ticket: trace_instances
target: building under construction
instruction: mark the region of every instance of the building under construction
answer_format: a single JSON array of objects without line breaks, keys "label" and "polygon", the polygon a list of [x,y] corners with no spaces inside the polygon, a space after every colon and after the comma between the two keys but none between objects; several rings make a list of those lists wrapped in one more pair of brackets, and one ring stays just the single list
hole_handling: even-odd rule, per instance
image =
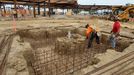
[{"label": "building under construction", "polygon": [[[27,9],[31,10],[29,9],[32,8],[32,12],[29,13],[33,13],[33,16],[36,17],[36,15],[40,15],[41,12],[40,11],[42,8],[44,11],[43,13],[45,17],[46,14],[50,16],[52,14],[53,10],[53,9],[57,9],[59,8],[64,10],[65,9],[74,9],[76,12],[77,14],[78,9],[91,10],[98,10],[107,9],[111,9],[112,6],[104,5],[78,5],[77,0],[70,0],[72,1],[68,0],[58,0],[60,1],[54,0],[34,0],[36,1],[32,0],[17,0],[11,1],[13,0],[9,1],[11,0],[2,0],[1,2],[0,0],[1,8],[4,10],[2,11],[1,9],[1,12],[4,12],[0,14],[5,15],[9,13],[7,12],[6,11],[5,5],[8,4],[13,5],[13,9],[17,12],[20,13],[16,10],[21,7],[19,6],[21,5],[29,7]],[[49,9],[49,11],[46,11],[46,9]],[[23,11],[22,13],[24,13]]]},{"label": "building under construction", "polygon": [[[125,23],[121,22],[121,31],[116,43],[117,43],[115,48],[111,48],[111,44],[109,41],[110,32],[114,23],[113,21],[109,20],[111,15],[115,15],[119,17],[120,13],[117,9],[119,6],[119,9],[123,8],[125,10],[120,10],[124,16],[128,6],[122,6],[100,5],[79,5],[77,0],[0,0],[0,75],[134,75],[134,25],[133,27],[134,22],[132,17],[126,16],[122,17],[130,20]],[[99,35],[100,40],[100,44],[97,44],[95,38],[92,43],[91,48],[87,48],[88,44],[88,39],[86,39],[86,30],[85,25],[90,24],[94,30],[96,30]],[[133,12],[133,5],[131,10],[130,8],[132,14]]]},{"label": "building under construction", "polygon": [[69,8],[73,9],[71,8],[76,8],[77,4],[77,1],[75,0],[70,0],[72,1],[68,0],[70,1],[64,0],[59,0],[61,1],[53,0],[13,0],[15,1],[9,0],[2,0],[1,2],[0,0],[1,8],[3,5],[4,14],[6,14],[5,4],[11,4],[15,6],[13,7],[17,13],[17,7],[18,9],[19,5],[24,5],[29,7],[30,5],[33,9],[33,13],[34,17],[36,17],[36,7],[38,10],[37,9],[38,13],[37,14],[40,15],[40,8],[43,8],[44,9],[44,13],[46,13],[46,8],[50,9],[49,10],[48,14],[49,13],[48,15],[50,16],[50,11],[55,8],[60,8],[64,9],[67,8],[65,9]]}]

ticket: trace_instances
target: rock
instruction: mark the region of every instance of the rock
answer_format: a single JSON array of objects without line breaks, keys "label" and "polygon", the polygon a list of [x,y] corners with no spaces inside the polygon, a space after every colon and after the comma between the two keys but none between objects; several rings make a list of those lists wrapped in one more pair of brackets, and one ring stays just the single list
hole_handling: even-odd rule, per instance
[{"label": "rock", "polygon": [[101,60],[97,58],[93,58],[91,62],[90,61],[90,65],[95,65],[99,63],[100,61]]}]

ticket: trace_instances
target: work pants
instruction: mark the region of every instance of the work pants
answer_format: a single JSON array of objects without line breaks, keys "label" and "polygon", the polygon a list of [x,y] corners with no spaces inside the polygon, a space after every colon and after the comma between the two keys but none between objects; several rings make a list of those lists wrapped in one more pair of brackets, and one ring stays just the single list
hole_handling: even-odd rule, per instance
[{"label": "work pants", "polygon": [[116,39],[115,34],[112,33],[109,38],[109,40],[113,49],[114,48],[116,47]]},{"label": "work pants", "polygon": [[100,39],[98,35],[97,36],[97,32],[91,32],[88,39],[88,48],[91,48],[93,40],[94,40],[94,37],[96,39],[96,43],[99,44],[100,44]]}]

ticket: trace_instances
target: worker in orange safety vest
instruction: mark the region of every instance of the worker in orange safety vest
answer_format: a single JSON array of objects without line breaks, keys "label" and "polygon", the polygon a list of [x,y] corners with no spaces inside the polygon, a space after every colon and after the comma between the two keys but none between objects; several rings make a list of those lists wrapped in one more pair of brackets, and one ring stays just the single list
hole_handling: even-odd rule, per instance
[{"label": "worker in orange safety vest", "polygon": [[87,28],[86,33],[86,39],[88,39],[88,47],[86,48],[90,48],[92,45],[92,43],[95,37],[96,40],[96,43],[99,44],[100,44],[100,39],[98,35],[96,30],[91,27],[91,25],[87,24],[86,27]]}]

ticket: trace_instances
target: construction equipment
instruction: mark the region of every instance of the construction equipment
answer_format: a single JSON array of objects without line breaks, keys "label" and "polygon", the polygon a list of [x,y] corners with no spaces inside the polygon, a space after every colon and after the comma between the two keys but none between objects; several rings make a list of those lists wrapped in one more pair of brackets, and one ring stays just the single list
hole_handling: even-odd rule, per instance
[{"label": "construction equipment", "polygon": [[109,18],[111,20],[112,20],[116,17],[115,16],[119,18],[120,21],[125,21],[125,22],[129,21],[130,18],[134,18],[134,5],[129,5],[127,6],[116,6],[112,7],[112,13]]}]

